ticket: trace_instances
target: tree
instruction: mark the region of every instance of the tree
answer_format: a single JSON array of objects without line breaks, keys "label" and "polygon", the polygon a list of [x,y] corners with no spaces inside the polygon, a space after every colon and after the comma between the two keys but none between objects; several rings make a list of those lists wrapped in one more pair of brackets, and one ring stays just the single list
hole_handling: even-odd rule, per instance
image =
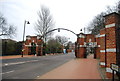
[{"label": "tree", "polygon": [[8,24],[6,20],[0,12],[0,36],[4,36],[11,37],[15,35],[16,34],[15,31],[16,30],[15,26],[11,25]]},{"label": "tree", "polygon": [[105,26],[105,20],[103,16],[106,14],[102,12],[103,13],[101,13],[96,16],[95,17],[92,21],[88,26],[88,30],[92,33],[91,34],[97,35],[99,33],[100,29],[104,28]]},{"label": "tree", "polygon": [[68,38],[64,36],[56,36],[56,40],[62,45],[64,45],[68,42]]},{"label": "tree", "polygon": [[16,50],[16,46],[17,42],[13,40],[9,39],[2,39],[2,55],[15,55],[17,51]]},{"label": "tree", "polygon": [[47,7],[43,6],[42,6],[40,11],[38,13],[38,19],[36,23],[35,24],[35,28],[38,34],[38,35],[43,36],[43,40],[46,41],[46,40],[52,33],[52,32],[46,35],[45,36],[46,32],[47,32],[53,29],[54,25],[52,15],[51,17],[50,11]]},{"label": "tree", "polygon": [[105,20],[103,16],[106,16],[104,15],[109,14],[113,12],[116,12],[120,14],[120,1],[115,5],[117,6],[111,6],[113,7],[109,6],[108,6],[105,12],[102,12],[96,16],[95,17],[90,23],[87,28],[88,28],[88,31],[92,33],[91,34],[97,35],[98,33],[99,35],[100,30],[105,27]]},{"label": "tree", "polygon": [[66,43],[66,48],[67,46],[68,38],[64,36],[57,36],[54,38],[52,38],[48,40],[45,46],[42,46],[46,48],[44,49],[43,47],[43,50],[44,52],[49,54],[50,53],[62,53],[63,51],[63,45],[64,47]]},{"label": "tree", "polygon": [[47,52],[50,53],[61,53],[62,51],[62,46],[56,39],[52,38],[49,40],[48,41],[46,48],[47,46]]},{"label": "tree", "polygon": [[120,15],[120,0],[117,5],[117,10]]}]

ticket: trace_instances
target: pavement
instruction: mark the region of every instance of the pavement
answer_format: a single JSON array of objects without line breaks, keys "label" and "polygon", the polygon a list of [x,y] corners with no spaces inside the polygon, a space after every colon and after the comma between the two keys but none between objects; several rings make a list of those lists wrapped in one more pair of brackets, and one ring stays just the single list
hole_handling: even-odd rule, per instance
[{"label": "pavement", "polygon": [[[0,56],[0,59],[11,59],[18,58],[22,58],[21,55],[12,55],[10,56]],[[33,57],[35,55],[25,55],[22,57]]]},{"label": "pavement", "polygon": [[[18,58],[22,58],[21,55],[11,55],[9,56],[0,56],[0,59],[11,59]],[[34,55],[23,55],[23,57],[37,57]],[[49,54],[47,55],[46,53],[46,56],[51,55],[55,55],[53,54]]]},{"label": "pavement", "polygon": [[87,59],[82,59],[84,58],[77,59],[77,58],[70,61],[64,64],[57,68],[56,68],[49,72],[37,78],[38,79],[102,79],[100,75],[98,67],[99,67],[98,64],[98,60],[94,59],[93,60],[93,55],[89,55]]}]

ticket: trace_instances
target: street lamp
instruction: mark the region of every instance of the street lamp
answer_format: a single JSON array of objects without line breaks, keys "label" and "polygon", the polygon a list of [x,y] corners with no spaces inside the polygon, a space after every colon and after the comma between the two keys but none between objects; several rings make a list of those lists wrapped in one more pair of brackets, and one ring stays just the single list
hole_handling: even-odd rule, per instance
[{"label": "street lamp", "polygon": [[23,43],[22,47],[23,45],[22,50],[22,56],[20,57],[23,57],[23,53],[24,49],[23,50],[24,44],[24,40],[25,32],[25,28],[26,24],[30,24],[30,22],[25,20],[24,22],[24,26],[23,37]]}]

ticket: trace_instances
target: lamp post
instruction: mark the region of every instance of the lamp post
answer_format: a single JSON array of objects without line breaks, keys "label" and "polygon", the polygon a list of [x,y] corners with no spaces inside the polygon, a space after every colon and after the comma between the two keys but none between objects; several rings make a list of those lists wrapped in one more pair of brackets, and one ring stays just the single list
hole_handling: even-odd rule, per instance
[{"label": "lamp post", "polygon": [[20,57],[23,57],[23,53],[24,49],[23,50],[24,44],[24,40],[25,32],[25,28],[26,24],[30,24],[28,20],[27,22],[25,19],[24,23],[24,27],[23,34],[23,40],[22,51],[22,56]]}]

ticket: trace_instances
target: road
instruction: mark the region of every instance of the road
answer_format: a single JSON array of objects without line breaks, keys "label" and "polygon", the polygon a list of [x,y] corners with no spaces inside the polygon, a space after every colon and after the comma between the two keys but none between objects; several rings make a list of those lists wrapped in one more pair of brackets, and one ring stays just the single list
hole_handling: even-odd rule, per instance
[{"label": "road", "polygon": [[0,73],[1,76],[2,74],[2,79],[34,79],[41,76],[42,75],[52,70],[57,67],[58,67],[63,64],[75,58],[74,53],[70,53],[70,54],[52,55],[48,56],[30,57],[19,58],[13,59],[3,59],[2,62],[2,73]]}]

